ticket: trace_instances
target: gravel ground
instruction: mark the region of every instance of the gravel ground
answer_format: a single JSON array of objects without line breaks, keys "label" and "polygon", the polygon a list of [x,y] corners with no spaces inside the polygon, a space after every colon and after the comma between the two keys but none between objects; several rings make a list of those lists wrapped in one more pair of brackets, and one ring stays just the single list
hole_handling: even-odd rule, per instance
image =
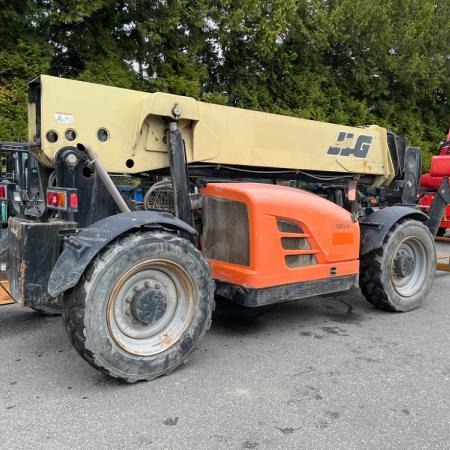
[{"label": "gravel ground", "polygon": [[[97,448],[213,449],[384,448],[450,448],[450,274],[439,272],[427,304],[419,310],[404,314],[391,314],[374,310],[357,291],[284,304],[264,311],[247,310],[227,303],[219,303],[212,327],[203,344],[186,365],[171,375],[148,383],[122,385],[101,375],[80,359],[69,343],[60,318],[43,318],[31,311],[12,306],[0,307],[0,448]],[[450,245],[440,244],[440,250],[450,254]]]}]

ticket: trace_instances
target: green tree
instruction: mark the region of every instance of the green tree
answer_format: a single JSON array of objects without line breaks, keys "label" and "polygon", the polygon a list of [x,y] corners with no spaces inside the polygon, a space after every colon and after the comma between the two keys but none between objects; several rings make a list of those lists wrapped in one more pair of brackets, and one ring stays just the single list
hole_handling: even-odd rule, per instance
[{"label": "green tree", "polygon": [[48,73],[56,75],[128,88],[134,86],[135,74],[125,61],[128,36],[127,26],[130,22],[128,2],[124,1],[102,0],[38,0],[37,19],[40,30],[46,34],[54,53]]},{"label": "green tree", "polygon": [[215,51],[215,57],[211,60],[210,75],[211,82],[210,89],[214,92],[224,94],[229,105],[280,112],[280,107],[277,100],[278,92],[284,78],[289,71],[291,56],[285,51],[284,42],[290,26],[290,20],[295,14],[295,0],[227,0],[212,3],[210,20],[212,26],[211,43]]},{"label": "green tree", "polygon": [[208,19],[209,2],[205,0],[171,0],[163,1],[138,0],[129,3],[130,11],[130,37],[133,41],[128,58],[129,63],[136,69],[138,87],[147,90],[157,90],[197,97],[201,97],[208,79],[208,66],[211,56],[211,48],[209,44],[210,26]]},{"label": "green tree", "polygon": [[290,35],[289,50],[298,54],[294,64],[293,84],[304,87],[307,98],[298,98],[298,106],[301,115],[354,125],[372,122],[391,128],[396,132],[408,136],[411,144],[423,146],[426,163],[442,137],[442,131],[450,119],[450,106],[448,100],[450,84],[450,66],[448,42],[449,3],[429,0],[338,0],[334,1],[312,0],[299,3],[297,22]]},{"label": "green tree", "polygon": [[0,139],[18,139],[26,137],[26,82],[40,73],[45,73],[123,87],[152,91],[159,90],[192,96],[208,101],[351,125],[376,123],[408,136],[411,144],[423,146],[426,161],[435,150],[450,119],[450,52],[448,46],[450,6],[447,0],[108,0],[0,0]]},{"label": "green tree", "polygon": [[45,37],[40,35],[33,20],[34,12],[32,2],[24,0],[8,1],[0,1],[0,138],[4,140],[24,140],[27,136],[27,103],[26,98],[27,82],[40,73],[46,73],[50,68],[51,49]]}]

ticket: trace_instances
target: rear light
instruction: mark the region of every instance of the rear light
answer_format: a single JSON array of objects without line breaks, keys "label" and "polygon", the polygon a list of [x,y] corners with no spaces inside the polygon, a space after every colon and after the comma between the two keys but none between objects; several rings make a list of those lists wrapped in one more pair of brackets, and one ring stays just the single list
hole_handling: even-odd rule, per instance
[{"label": "rear light", "polygon": [[66,205],[67,201],[66,196],[68,195],[64,192],[60,192],[48,191],[47,194],[47,204],[49,207],[61,209],[66,209]]},{"label": "rear light", "polygon": [[69,201],[70,208],[74,209],[78,209],[78,197],[76,193],[71,193],[69,197],[70,200]]},{"label": "rear light", "polygon": [[78,199],[77,194],[75,189],[52,188],[47,190],[47,194],[46,198],[47,202],[47,207],[51,209],[56,209],[71,212],[76,212],[78,209]]},{"label": "rear light", "polygon": [[8,185],[6,184],[0,184],[0,200],[3,201],[7,201],[8,199]]},{"label": "rear light", "polygon": [[23,193],[24,191],[17,190],[18,188],[14,183],[4,182],[5,183],[0,183],[0,201],[5,201],[22,202],[23,200]]}]

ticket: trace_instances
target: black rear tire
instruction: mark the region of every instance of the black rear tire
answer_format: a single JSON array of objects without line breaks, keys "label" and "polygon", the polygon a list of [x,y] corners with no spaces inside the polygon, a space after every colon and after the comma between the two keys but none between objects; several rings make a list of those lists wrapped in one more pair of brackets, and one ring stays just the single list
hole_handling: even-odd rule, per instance
[{"label": "black rear tire", "polygon": [[420,307],[425,300],[432,286],[436,268],[436,252],[432,235],[424,224],[415,220],[406,220],[396,224],[390,231],[384,241],[382,247],[361,257],[360,282],[361,291],[367,300],[378,309],[399,312],[406,312]]},{"label": "black rear tire", "polygon": [[214,287],[209,266],[200,252],[188,241],[172,233],[158,231],[129,234],[114,241],[98,255],[88,268],[77,286],[64,295],[64,321],[70,340],[80,355],[95,368],[112,377],[131,383],[142,380],[150,380],[169,373],[186,361],[187,357],[198,347],[211,323],[211,315],[214,308]]}]

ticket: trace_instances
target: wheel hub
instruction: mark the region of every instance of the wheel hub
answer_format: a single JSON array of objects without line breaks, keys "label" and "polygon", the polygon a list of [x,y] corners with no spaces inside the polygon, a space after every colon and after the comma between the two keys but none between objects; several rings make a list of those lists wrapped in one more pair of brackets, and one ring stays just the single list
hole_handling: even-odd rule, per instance
[{"label": "wheel hub", "polygon": [[412,274],[415,268],[415,260],[413,256],[405,252],[397,253],[394,263],[394,269],[397,275],[401,277],[406,277]]},{"label": "wheel hub", "polygon": [[139,321],[147,325],[154,323],[161,319],[167,310],[167,299],[160,289],[147,287],[143,287],[136,292],[133,296],[130,305],[130,310],[133,316]]},{"label": "wheel hub", "polygon": [[192,282],[186,271],[174,262],[161,259],[150,259],[133,266],[129,271],[125,272],[115,285],[108,301],[108,326],[116,344],[121,348],[129,353],[141,356],[158,354],[173,345],[179,339],[191,320],[194,309],[194,294]]}]

